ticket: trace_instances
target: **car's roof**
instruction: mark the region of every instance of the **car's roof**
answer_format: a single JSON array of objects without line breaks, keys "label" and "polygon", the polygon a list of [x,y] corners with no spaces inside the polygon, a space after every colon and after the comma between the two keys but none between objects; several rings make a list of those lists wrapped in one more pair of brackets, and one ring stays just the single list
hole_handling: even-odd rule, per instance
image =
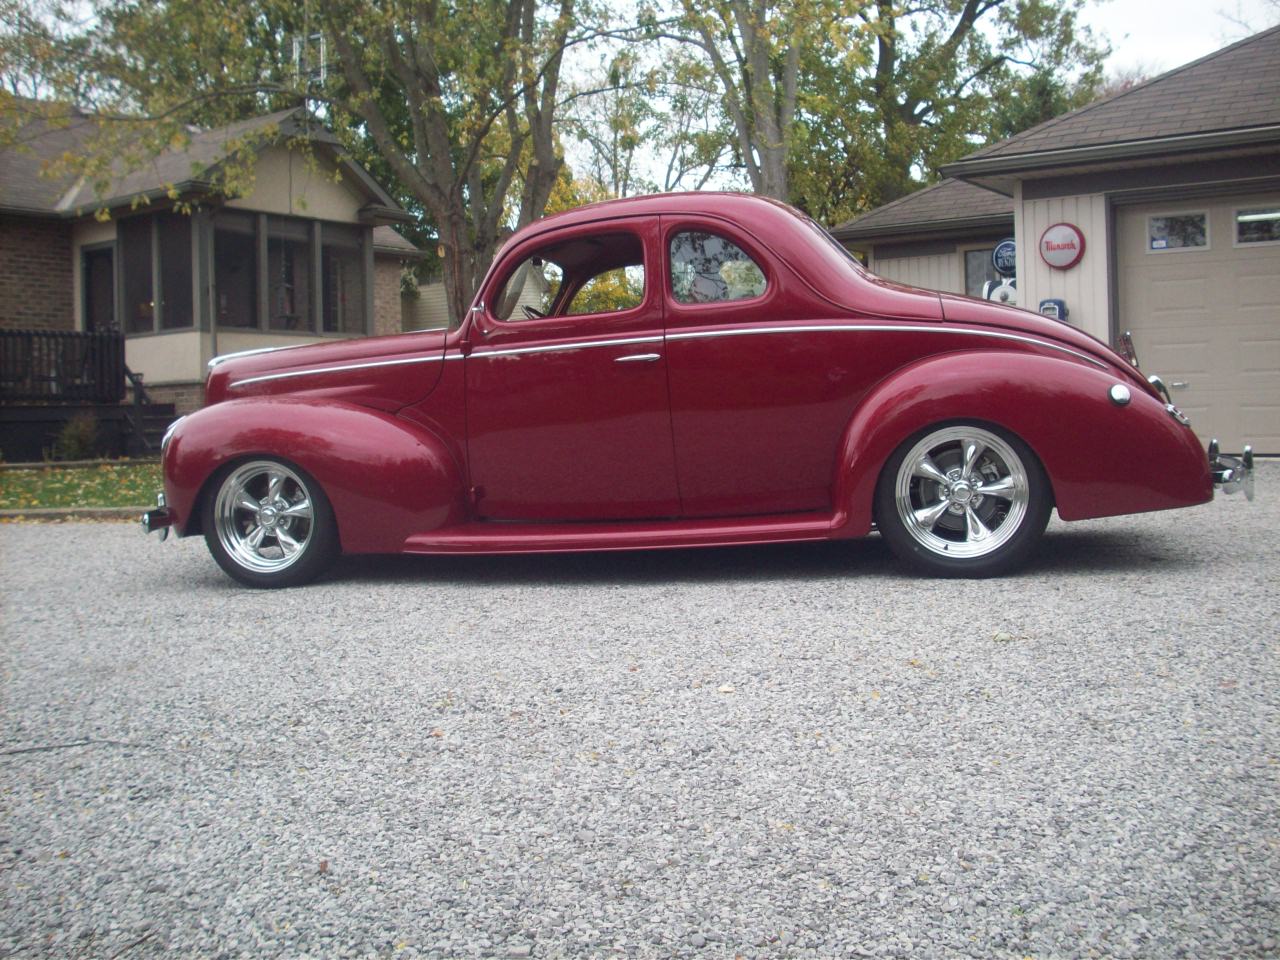
[{"label": "car's roof", "polygon": [[766,212],[776,215],[779,210],[791,215],[799,215],[795,209],[777,200],[745,193],[689,191],[685,192],[657,194],[597,202],[543,218],[531,226],[539,231],[544,228],[554,228],[615,217],[667,214],[704,214],[724,216],[736,219]]}]

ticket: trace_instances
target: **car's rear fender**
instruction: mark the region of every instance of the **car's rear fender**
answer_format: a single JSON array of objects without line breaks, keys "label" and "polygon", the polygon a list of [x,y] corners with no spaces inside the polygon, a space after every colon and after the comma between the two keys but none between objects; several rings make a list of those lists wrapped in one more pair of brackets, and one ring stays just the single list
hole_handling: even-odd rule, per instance
[{"label": "car's rear fender", "polygon": [[332,504],[344,552],[398,552],[408,536],[462,521],[466,512],[462,471],[445,443],[425,428],[383,412],[336,401],[300,400],[282,397],[230,401],[207,407],[184,419],[175,430],[164,457],[166,501],[181,535],[199,532],[200,503],[217,471],[227,464],[261,456],[281,458],[306,470],[320,485]]},{"label": "car's rear fender", "polygon": [[1126,380],[1112,370],[1081,361],[1005,351],[970,351],[932,356],[898,371],[871,391],[852,416],[842,440],[834,484],[837,536],[863,536],[871,529],[874,490],[885,461],[902,442],[931,425],[959,421],[985,423],[1013,433],[1031,447],[1046,469],[1060,518],[1072,520],[1186,506],[1212,499],[1212,482],[1206,457],[1193,432],[1147,393],[1131,390],[1128,404],[1121,405],[1110,399],[1109,388]]}]

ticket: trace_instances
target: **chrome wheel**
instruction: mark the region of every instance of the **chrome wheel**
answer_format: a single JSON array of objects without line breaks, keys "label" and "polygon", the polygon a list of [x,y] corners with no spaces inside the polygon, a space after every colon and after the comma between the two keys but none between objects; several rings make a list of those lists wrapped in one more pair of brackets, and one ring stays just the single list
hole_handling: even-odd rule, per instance
[{"label": "chrome wheel", "polygon": [[925,436],[908,451],[897,469],[894,490],[894,505],[903,530],[915,543],[937,557],[970,560],[996,554],[1017,534],[1028,514],[1031,491],[1027,467],[1012,445],[996,434],[982,428],[961,425],[942,428]]},{"label": "chrome wheel", "polygon": [[225,477],[218,489],[211,513],[217,539],[229,559],[244,570],[262,574],[275,574],[290,568],[306,555],[316,534],[317,526],[313,496],[300,476],[279,462],[259,459],[240,465]]}]

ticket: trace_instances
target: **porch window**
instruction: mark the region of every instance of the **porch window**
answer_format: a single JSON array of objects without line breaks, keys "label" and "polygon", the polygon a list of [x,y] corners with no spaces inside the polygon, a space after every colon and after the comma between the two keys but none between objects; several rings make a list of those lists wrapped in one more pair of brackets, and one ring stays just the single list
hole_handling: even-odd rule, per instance
[{"label": "porch window", "polygon": [[127,333],[149,333],[154,331],[154,322],[152,221],[150,217],[135,217],[119,221],[118,232],[122,257],[124,324]]},{"label": "porch window", "polygon": [[256,217],[220,211],[215,220],[214,229],[214,297],[217,326],[227,328],[253,328],[257,326],[257,294]]},{"label": "porch window", "polygon": [[273,216],[268,218],[267,269],[267,281],[269,320],[268,327],[273,330],[307,330],[312,328],[311,299],[311,232],[308,222]]},{"label": "porch window", "polygon": [[222,209],[213,218],[216,323],[221,327],[304,333],[364,334],[368,328],[368,298],[372,278],[368,228]]},{"label": "porch window", "polygon": [[136,334],[191,328],[194,320],[193,301],[193,255],[191,218],[182,214],[163,213],[150,216],[129,217],[118,223],[118,235],[122,266],[124,325],[127,333]]},{"label": "porch window", "polygon": [[361,231],[353,228],[326,224],[321,227],[323,258],[323,328],[325,332],[357,334],[365,332],[365,267]]}]

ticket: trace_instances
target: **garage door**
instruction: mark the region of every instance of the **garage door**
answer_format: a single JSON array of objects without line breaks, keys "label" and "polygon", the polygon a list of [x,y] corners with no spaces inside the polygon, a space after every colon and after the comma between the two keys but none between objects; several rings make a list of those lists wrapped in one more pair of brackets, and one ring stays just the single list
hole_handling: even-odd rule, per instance
[{"label": "garage door", "polygon": [[1144,372],[1160,374],[1201,438],[1219,437],[1225,451],[1239,451],[1246,442],[1262,453],[1280,453],[1280,193],[1117,208],[1119,328],[1131,330]]}]

